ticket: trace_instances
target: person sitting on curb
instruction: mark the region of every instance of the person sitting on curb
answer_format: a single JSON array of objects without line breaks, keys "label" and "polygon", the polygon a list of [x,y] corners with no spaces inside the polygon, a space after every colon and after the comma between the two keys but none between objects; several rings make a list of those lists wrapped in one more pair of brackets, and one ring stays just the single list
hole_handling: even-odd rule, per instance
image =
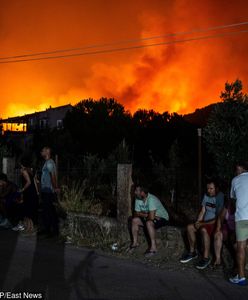
[{"label": "person sitting on curb", "polygon": [[146,251],[145,256],[150,257],[157,253],[157,249],[155,237],[156,237],[156,229],[167,225],[169,220],[169,216],[167,211],[162,204],[158,198],[153,195],[149,193],[147,188],[142,186],[137,186],[135,190],[135,197],[136,195],[134,216],[132,219],[132,230],[133,242],[130,248],[131,251],[139,246],[138,241],[138,233],[140,227],[145,227],[147,231],[150,241],[150,248]]},{"label": "person sitting on curb", "polygon": [[[7,228],[5,229],[12,228],[14,224],[14,228],[18,226],[19,222],[22,218],[22,207],[19,203],[20,199],[20,193],[18,193],[18,189],[17,185],[10,181],[8,179],[6,174],[2,173],[1,175],[0,173],[0,194],[1,218],[0,227]],[[24,228],[23,226],[22,231]]]},{"label": "person sitting on curb", "polygon": [[221,265],[221,253],[223,242],[224,241],[230,242],[229,243],[233,250],[234,249],[235,239],[236,239],[235,234],[235,203],[233,200],[229,199],[225,204],[217,220],[216,230],[214,236],[214,242],[215,258],[214,267],[222,266]]},{"label": "person sitting on curb", "polygon": [[182,263],[186,263],[198,257],[196,249],[196,236],[197,232],[200,232],[203,242],[203,246],[204,250],[202,259],[198,263],[196,267],[198,269],[204,269],[211,263],[210,252],[210,241],[215,229],[215,224],[219,214],[223,207],[224,203],[224,193],[220,192],[217,184],[211,179],[207,184],[207,194],[205,194],[202,203],[202,207],[196,222],[187,226],[187,237],[189,244],[190,248],[190,252],[183,256],[180,261]]}]

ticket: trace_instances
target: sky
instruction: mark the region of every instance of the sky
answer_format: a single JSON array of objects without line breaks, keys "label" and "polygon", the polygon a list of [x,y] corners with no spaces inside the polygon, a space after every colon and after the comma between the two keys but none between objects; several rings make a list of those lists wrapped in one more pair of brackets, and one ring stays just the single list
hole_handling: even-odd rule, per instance
[{"label": "sky", "polygon": [[[233,82],[238,78],[243,81],[245,91],[248,84],[248,69],[246,65],[248,57],[248,33],[239,34],[216,38],[178,43],[132,50],[49,60],[42,60],[16,63],[0,64],[0,117],[7,117],[25,114],[68,103],[75,104],[81,100],[91,98],[112,97],[124,105],[127,110],[134,112],[138,109],[153,109],[160,112],[168,111],[184,114],[218,101],[220,93],[224,88],[225,82]],[[104,44],[176,33],[188,32],[193,30],[248,21],[248,1],[241,0],[117,0],[0,0],[0,63],[2,57],[37,53],[63,49],[83,47],[89,45]],[[188,35],[184,34],[146,42],[147,43],[166,42],[240,30],[248,30],[248,25],[240,27],[208,32],[200,32]],[[122,44],[126,47],[134,44]]]}]

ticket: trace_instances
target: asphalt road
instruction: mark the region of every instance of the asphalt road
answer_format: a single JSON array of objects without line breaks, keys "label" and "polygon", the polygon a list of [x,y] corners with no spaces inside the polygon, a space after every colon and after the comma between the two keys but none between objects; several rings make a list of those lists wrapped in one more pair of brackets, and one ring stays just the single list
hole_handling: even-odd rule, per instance
[{"label": "asphalt road", "polygon": [[[35,237],[25,237],[9,230],[1,230],[0,237],[0,299],[6,299],[7,295],[13,297],[11,299],[23,298],[23,292],[35,294],[43,293],[43,299],[59,300],[68,299],[111,299],[115,300],[122,299],[148,300],[193,299],[207,300],[214,299],[236,299],[241,300],[248,299],[248,287],[240,287],[231,285],[225,278],[208,276],[206,272],[200,272],[192,270],[161,270],[128,260],[106,255],[100,252],[58,243],[51,240],[39,239]],[[4,292],[10,292],[15,294],[2,294]]]}]

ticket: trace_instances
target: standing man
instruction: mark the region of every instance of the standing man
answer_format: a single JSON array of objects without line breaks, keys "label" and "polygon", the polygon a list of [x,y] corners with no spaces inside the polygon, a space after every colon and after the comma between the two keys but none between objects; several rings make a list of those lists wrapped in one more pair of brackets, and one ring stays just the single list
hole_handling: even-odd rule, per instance
[{"label": "standing man", "polygon": [[169,218],[168,213],[158,198],[153,195],[149,193],[147,187],[137,186],[135,190],[135,194],[136,198],[135,203],[135,209],[134,216],[132,220],[132,228],[133,242],[131,246],[130,245],[130,250],[134,249],[138,247],[138,232],[140,227],[146,227],[150,240],[150,248],[146,251],[145,256],[150,257],[157,253],[156,239],[156,229],[164,226],[168,224]]},{"label": "standing man", "polygon": [[247,285],[248,283],[247,279],[245,277],[246,248],[248,237],[248,162],[242,162],[237,164],[236,168],[237,176],[233,178],[231,186],[231,192],[230,194],[231,198],[236,199],[235,225],[237,245],[236,256],[237,263],[238,269],[238,274],[234,277],[229,279],[231,283],[239,285]]},{"label": "standing man", "polygon": [[41,196],[43,208],[43,214],[44,230],[39,233],[44,233],[50,236],[57,236],[59,232],[58,227],[58,218],[54,204],[56,201],[56,195],[59,191],[57,183],[57,177],[56,166],[54,161],[51,157],[51,147],[44,147],[41,152],[41,155],[45,161],[42,169],[41,182]]}]

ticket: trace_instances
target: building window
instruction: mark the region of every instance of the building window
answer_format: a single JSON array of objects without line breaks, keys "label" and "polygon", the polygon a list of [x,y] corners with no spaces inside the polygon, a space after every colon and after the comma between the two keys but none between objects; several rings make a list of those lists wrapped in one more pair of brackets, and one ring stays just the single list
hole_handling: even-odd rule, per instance
[{"label": "building window", "polygon": [[57,129],[62,129],[63,127],[63,120],[57,120]]},{"label": "building window", "polygon": [[34,129],[35,125],[34,119],[32,117],[30,120],[29,118],[29,122],[28,126],[30,129]]},{"label": "building window", "polygon": [[39,121],[40,125],[40,129],[44,129],[48,127],[47,126],[48,124],[46,119],[42,119]]}]

